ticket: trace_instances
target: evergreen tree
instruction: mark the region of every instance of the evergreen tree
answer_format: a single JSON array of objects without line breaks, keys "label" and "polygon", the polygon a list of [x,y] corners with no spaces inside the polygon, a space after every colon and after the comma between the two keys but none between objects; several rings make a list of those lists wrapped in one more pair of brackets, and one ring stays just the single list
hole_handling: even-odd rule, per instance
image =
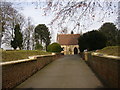
[{"label": "evergreen tree", "polygon": [[105,23],[100,27],[99,31],[103,33],[107,38],[107,46],[113,46],[118,44],[118,37],[117,39],[118,35],[118,30],[114,24],[115,23],[111,23],[107,22],[109,23]]},{"label": "evergreen tree", "polygon": [[106,42],[107,42],[106,38],[104,34],[96,30],[92,30],[94,31],[90,31],[86,33],[85,33],[79,37],[78,42],[80,51],[82,52],[86,49],[89,51],[100,49],[104,48],[106,46]]},{"label": "evergreen tree", "polygon": [[20,49],[22,48],[23,36],[21,32],[20,31],[20,25],[18,23],[16,26],[15,24],[14,35],[15,35],[12,41],[11,40],[11,45],[15,50],[18,46]]},{"label": "evergreen tree", "polygon": [[[44,24],[40,24],[36,26],[35,31],[35,38],[36,42],[42,45],[42,42],[46,43],[45,44],[46,50],[47,48],[47,47],[50,43],[51,42],[50,39],[51,39],[50,34],[48,27]],[[40,41],[40,42],[39,43],[39,41]]]}]

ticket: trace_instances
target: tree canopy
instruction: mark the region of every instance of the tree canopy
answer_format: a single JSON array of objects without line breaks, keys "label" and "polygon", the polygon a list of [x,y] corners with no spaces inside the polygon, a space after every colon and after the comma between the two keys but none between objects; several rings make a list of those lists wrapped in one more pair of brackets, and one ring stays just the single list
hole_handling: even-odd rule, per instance
[{"label": "tree canopy", "polygon": [[92,30],[94,31],[90,31],[86,33],[85,33],[81,36],[79,37],[78,42],[80,51],[82,52],[86,49],[89,51],[94,50],[101,49],[106,46],[106,42],[107,42],[105,35],[100,32],[96,30]]},{"label": "tree canopy", "polygon": [[118,40],[120,40],[120,38],[118,38],[119,32],[117,28],[116,29],[116,25],[113,24],[115,23],[106,22],[108,23],[104,23],[100,28],[99,31],[103,33],[107,38],[107,46],[111,46],[118,45]]},{"label": "tree canopy", "polygon": [[50,44],[51,41],[49,40],[51,39],[50,34],[48,27],[44,24],[40,24],[36,26],[35,29],[35,38],[36,42],[42,45],[43,41],[45,43],[46,47]]}]

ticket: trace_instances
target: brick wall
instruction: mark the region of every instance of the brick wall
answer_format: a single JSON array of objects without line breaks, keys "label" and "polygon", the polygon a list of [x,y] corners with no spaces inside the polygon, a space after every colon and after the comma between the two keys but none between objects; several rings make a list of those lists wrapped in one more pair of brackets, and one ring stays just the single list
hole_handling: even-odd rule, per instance
[{"label": "brick wall", "polygon": [[60,55],[56,55],[54,56],[49,56],[39,57],[35,60],[21,63],[13,64],[2,66],[2,88],[14,88],[14,87],[22,82],[35,73],[46,65],[58,58]]},{"label": "brick wall", "polygon": [[87,58],[87,60],[86,60],[88,64],[97,75],[98,75],[105,85],[107,85],[107,87],[114,88],[120,88],[120,60],[111,58],[103,57],[92,55],[89,53],[85,53],[84,57],[85,55]]}]

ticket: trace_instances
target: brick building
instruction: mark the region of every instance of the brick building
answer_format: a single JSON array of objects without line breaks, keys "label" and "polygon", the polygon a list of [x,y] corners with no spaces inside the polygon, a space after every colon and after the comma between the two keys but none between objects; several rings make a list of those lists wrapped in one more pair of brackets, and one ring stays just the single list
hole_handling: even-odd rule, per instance
[{"label": "brick building", "polygon": [[75,54],[79,53],[79,50],[78,39],[80,36],[80,34],[58,34],[57,37],[57,42],[60,44],[64,51],[61,52],[65,54],[65,55],[68,54]]}]

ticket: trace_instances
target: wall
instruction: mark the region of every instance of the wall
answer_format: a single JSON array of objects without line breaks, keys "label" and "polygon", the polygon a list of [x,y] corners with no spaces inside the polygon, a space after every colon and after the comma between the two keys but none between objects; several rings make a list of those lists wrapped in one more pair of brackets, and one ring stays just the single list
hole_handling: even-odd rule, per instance
[{"label": "wall", "polygon": [[2,88],[14,88],[14,87],[22,82],[35,73],[46,65],[58,58],[60,55],[52,55],[54,56],[49,56],[37,57],[37,59],[30,61],[17,63],[15,64],[3,65],[2,68]]},{"label": "wall", "polygon": [[76,47],[78,50],[78,54],[79,52],[79,46],[77,45],[61,45],[62,49],[64,46],[64,53],[63,51],[64,55],[73,54],[74,54],[74,48]]},{"label": "wall", "polygon": [[97,56],[99,55],[91,55],[91,53],[87,53],[87,51],[84,56],[85,59],[88,64],[92,69],[98,76],[107,87],[114,88],[120,88],[120,59],[118,58],[109,58],[101,55]]}]

